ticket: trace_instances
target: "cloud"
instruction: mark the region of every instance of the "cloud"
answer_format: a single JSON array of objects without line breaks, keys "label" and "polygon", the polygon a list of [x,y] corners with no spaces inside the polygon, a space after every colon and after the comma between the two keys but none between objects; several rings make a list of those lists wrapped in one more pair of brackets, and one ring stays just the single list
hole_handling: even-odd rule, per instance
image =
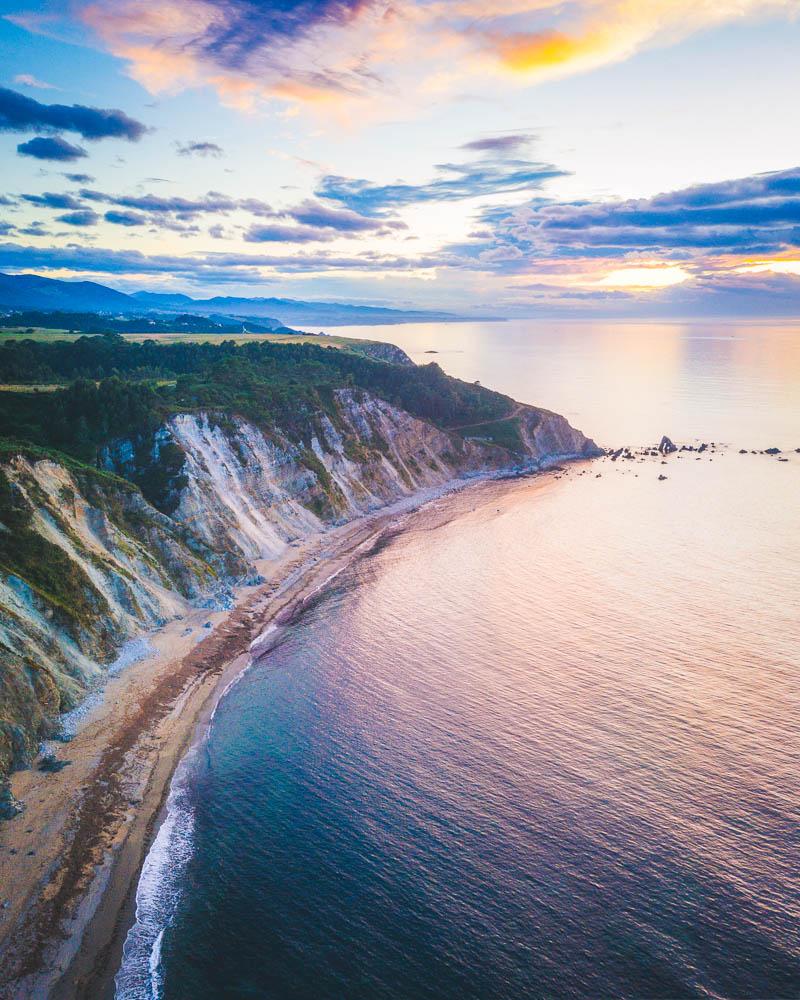
[{"label": "cloud", "polygon": [[548,179],[565,176],[566,172],[548,164],[524,160],[484,158],[473,162],[462,164],[442,164],[437,167],[437,176],[425,184],[412,184],[400,181],[382,186],[366,180],[329,175],[322,179],[316,190],[318,196],[343,204],[352,210],[371,216],[377,216],[388,211],[419,203],[458,201],[479,197],[538,189]]},{"label": "cloud", "polygon": [[452,249],[471,256],[504,248],[522,251],[523,267],[530,267],[531,262],[549,259],[631,257],[638,254],[661,259],[701,259],[723,255],[775,255],[800,249],[800,167],[787,170],[711,184],[699,185],[642,199],[613,202],[539,202],[513,208],[495,209],[483,213],[481,234],[473,243]]},{"label": "cloud", "polygon": [[481,80],[484,90],[516,81],[524,83],[585,71],[625,59],[648,47],[673,42],[700,30],[745,18],[792,16],[797,0],[575,0],[567,4],[560,0],[452,0],[422,4],[411,0],[296,0],[280,3],[261,0],[164,0],[156,6],[146,0],[83,0],[82,17],[113,53],[127,61],[131,75],[153,92],[173,92],[187,87],[214,86],[226,104],[245,108],[264,98],[298,102],[329,111],[349,102],[382,101],[397,107],[431,101],[431,95],[458,91],[466,81]]},{"label": "cloud", "polygon": [[203,141],[195,141],[186,143],[176,142],[177,151],[179,156],[190,156],[213,157],[218,158],[224,154],[223,148],[213,142]]},{"label": "cloud", "polygon": [[177,196],[162,196],[149,193],[141,195],[115,195],[91,189],[81,189],[81,196],[88,200],[113,205],[118,207],[147,213],[154,216],[165,215],[173,215],[180,220],[189,221],[204,213],[225,213],[235,210],[239,205],[238,201],[218,192],[210,191],[203,197],[194,199]]},{"label": "cloud", "polygon": [[178,276],[200,284],[213,281],[261,282],[264,278],[264,270],[290,274],[309,274],[336,271],[352,272],[356,270],[384,275],[388,273],[418,271],[440,266],[440,258],[408,258],[395,255],[370,252],[359,255],[346,255],[319,251],[303,254],[211,253],[187,255],[147,255],[139,251],[73,245],[64,247],[37,247],[15,243],[2,243],[0,247],[0,268],[15,270],[71,270],[75,272],[103,275],[159,275]]},{"label": "cloud", "polygon": [[45,237],[49,235],[49,233],[40,222],[35,222],[28,226],[20,229],[17,231],[21,234],[38,237]]},{"label": "cloud", "polygon": [[23,73],[15,75],[13,82],[19,85],[42,90],[57,90],[58,88],[51,84],[41,80],[30,74]]},{"label": "cloud", "polygon": [[21,196],[23,200],[30,204],[42,207],[57,209],[79,209],[84,207],[83,203],[72,195],[64,193],[58,193],[46,192],[41,195],[37,195],[25,194]]},{"label": "cloud", "polygon": [[104,219],[108,222],[112,224],[128,227],[135,227],[147,224],[147,220],[143,215],[132,212],[118,211],[107,211],[104,215]]},{"label": "cloud", "polygon": [[388,229],[406,229],[406,225],[398,220],[377,220],[348,209],[332,208],[314,200],[309,199],[283,213],[301,224],[326,229],[332,229],[342,233],[380,232]]},{"label": "cloud", "polygon": [[73,183],[82,184],[94,183],[94,178],[90,175],[82,173],[63,173],[62,176]]},{"label": "cloud", "polygon": [[70,162],[87,157],[86,150],[81,147],[71,144],[58,135],[53,137],[36,137],[17,146],[17,152],[21,155],[29,156],[38,159],[51,161]]},{"label": "cloud", "polygon": [[255,225],[247,230],[244,237],[247,242],[261,243],[268,242],[305,243],[329,241],[335,238],[335,234],[315,227],[294,225],[296,226],[277,224]]},{"label": "cloud", "polygon": [[504,134],[492,135],[465,143],[459,148],[473,152],[502,154],[507,153],[516,153],[530,145],[535,138],[531,133],[523,132],[516,132]]},{"label": "cloud", "polygon": [[329,242],[338,235],[354,237],[370,234],[380,236],[406,227],[402,221],[387,217],[374,218],[350,209],[324,203],[314,199],[308,199],[295,206],[275,210],[261,199],[251,198],[237,199],[213,190],[195,198],[148,193],[131,195],[115,194],[83,187],[79,196],[86,201],[112,206],[105,216],[106,220],[118,225],[138,226],[146,224],[183,233],[198,232],[197,228],[187,227],[187,223],[195,222],[205,215],[226,216],[233,212],[244,212],[261,219],[270,219],[269,224],[251,225],[244,238],[249,242],[281,242],[294,243]]},{"label": "cloud", "polygon": [[91,210],[85,209],[64,214],[56,217],[57,220],[75,227],[88,227],[96,225],[99,219],[98,214]]},{"label": "cloud", "polygon": [[98,140],[106,138],[121,138],[136,142],[146,131],[146,126],[116,109],[102,109],[80,105],[47,105],[7,88],[0,88],[0,131],[18,132],[33,131],[59,132],[63,131],[74,132],[89,140]]}]

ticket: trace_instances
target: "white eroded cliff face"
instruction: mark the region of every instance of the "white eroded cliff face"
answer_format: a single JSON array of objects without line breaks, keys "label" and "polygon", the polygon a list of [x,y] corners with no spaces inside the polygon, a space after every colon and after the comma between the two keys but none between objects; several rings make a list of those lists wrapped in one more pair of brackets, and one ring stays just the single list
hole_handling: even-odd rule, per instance
[{"label": "white eroded cliff face", "polygon": [[[459,477],[517,467],[534,468],[566,458],[592,454],[595,446],[560,416],[524,406],[516,413],[521,451],[515,455],[480,437],[481,425],[473,427],[468,438],[442,430],[360,390],[341,389],[328,410],[310,415],[304,430],[261,429],[240,417],[208,413],[176,414],[156,433],[156,442],[176,444],[185,458],[171,516],[156,511],[131,483],[81,467],[18,454],[0,465],[0,776],[30,757],[38,739],[52,729],[60,712],[76,703],[99,680],[124,641],[184,612],[189,603],[251,573],[255,560],[277,558],[293,540],[319,532],[326,523],[340,522]],[[116,441],[104,451],[108,465],[134,452],[131,442]]]},{"label": "white eroded cliff face", "polygon": [[441,485],[459,475],[499,466],[508,454],[493,446],[459,440],[377,398],[343,389],[336,394],[336,412],[317,414],[306,443],[295,441],[275,427],[268,434],[240,418],[227,418],[223,421],[206,414],[180,414],[168,421],[169,432],[187,457],[184,471],[189,481],[172,516],[193,529],[209,545],[234,547],[248,559],[277,557],[290,541],[319,530],[324,522],[346,520],[427,487]]}]

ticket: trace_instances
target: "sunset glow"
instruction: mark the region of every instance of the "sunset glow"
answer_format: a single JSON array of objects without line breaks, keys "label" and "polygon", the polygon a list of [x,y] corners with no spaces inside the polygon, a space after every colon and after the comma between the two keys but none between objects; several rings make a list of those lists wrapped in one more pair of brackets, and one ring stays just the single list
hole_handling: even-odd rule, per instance
[{"label": "sunset glow", "polygon": [[[121,288],[318,297],[428,306],[495,314],[695,315],[766,311],[785,316],[799,309],[800,146],[776,108],[774,94],[798,91],[800,28],[791,0],[655,0],[649,3],[585,0],[566,5],[552,0],[434,3],[334,0],[273,6],[266,0],[167,0],[156,7],[141,0],[57,0],[46,9],[16,7],[0,19],[0,46],[7,71],[0,107],[5,189],[0,192],[0,269],[88,277]],[[741,118],[751,122],[748,142],[742,142]]]}]

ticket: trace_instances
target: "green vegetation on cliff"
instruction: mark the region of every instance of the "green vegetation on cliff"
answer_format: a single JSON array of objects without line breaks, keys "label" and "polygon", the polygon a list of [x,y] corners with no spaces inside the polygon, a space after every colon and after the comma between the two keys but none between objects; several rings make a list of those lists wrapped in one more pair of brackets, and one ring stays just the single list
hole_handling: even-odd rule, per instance
[{"label": "green vegetation on cliff", "polygon": [[[132,343],[114,336],[83,337],[74,342],[15,341],[0,345],[0,382],[21,384],[74,379],[68,388],[50,393],[8,392],[0,394],[0,435],[60,449],[82,460],[93,463],[104,444],[123,437],[149,443],[155,429],[173,412],[203,410],[240,415],[266,428],[275,425],[302,435],[311,413],[330,410],[330,391],[347,386],[361,388],[441,427],[464,427],[503,419],[514,409],[507,396],[447,376],[435,363],[423,366],[395,365],[312,344],[233,343],[187,344]],[[164,485],[141,483],[146,493],[154,496]]]}]

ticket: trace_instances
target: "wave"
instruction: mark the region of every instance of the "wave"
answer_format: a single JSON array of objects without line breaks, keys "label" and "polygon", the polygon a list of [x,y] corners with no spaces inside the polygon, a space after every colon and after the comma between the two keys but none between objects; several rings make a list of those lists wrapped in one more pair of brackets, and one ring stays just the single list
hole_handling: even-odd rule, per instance
[{"label": "wave", "polygon": [[190,748],[177,767],[170,786],[165,815],[143,865],[137,888],[135,920],[126,937],[121,964],[115,979],[115,1000],[159,1000],[163,990],[163,975],[161,961],[164,936],[176,914],[183,890],[185,875],[192,856],[195,824],[194,792],[198,755],[209,738],[217,709],[228,694],[241,680],[258,657],[269,651],[281,629],[271,623],[251,645],[249,662],[229,682],[219,695],[212,711],[203,737]]},{"label": "wave", "polygon": [[196,744],[186,754],[176,770],[171,783],[165,816],[143,865],[136,893],[136,916],[125,940],[121,965],[115,979],[115,1000],[157,1000],[162,996],[163,980],[161,957],[164,934],[175,915],[181,896],[185,873],[192,855],[195,823],[195,813],[192,794],[194,773],[200,744]]}]

